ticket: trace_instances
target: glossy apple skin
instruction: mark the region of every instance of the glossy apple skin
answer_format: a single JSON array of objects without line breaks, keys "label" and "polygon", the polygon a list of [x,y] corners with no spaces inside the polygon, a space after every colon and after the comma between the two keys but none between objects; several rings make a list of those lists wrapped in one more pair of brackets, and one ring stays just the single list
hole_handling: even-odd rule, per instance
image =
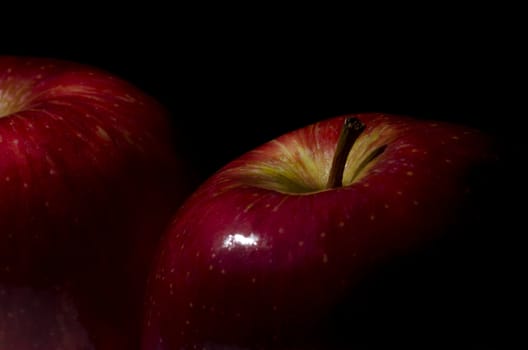
[{"label": "glossy apple skin", "polygon": [[[344,182],[345,186],[330,190],[314,189],[324,185],[344,116],[322,121],[284,135],[241,156],[212,175],[180,208],[162,240],[149,283],[143,334],[143,350],[192,349],[196,348],[217,349],[340,349],[355,342],[361,343],[371,335],[384,338],[390,329],[405,330],[401,318],[383,310],[390,302],[378,307],[375,315],[365,306],[371,293],[379,293],[376,302],[390,300],[398,285],[423,280],[438,267],[438,261],[427,266],[426,259],[418,260],[410,253],[423,251],[442,237],[461,235],[483,216],[475,206],[478,191],[488,185],[486,176],[497,158],[492,139],[480,132],[464,126],[383,114],[359,114],[358,118],[367,126],[348,157],[361,159],[369,148],[383,150],[353,183]],[[424,269],[399,275],[386,272],[387,276],[398,276],[402,279],[390,285],[378,277],[382,270],[390,271],[390,266],[411,266],[414,258]],[[418,334],[431,326],[424,320],[417,320],[412,326],[423,325],[406,331]],[[440,296],[435,302],[423,296],[424,305],[445,305]],[[402,306],[399,311],[404,314],[411,311]],[[412,288],[405,291],[420,295]],[[405,301],[393,298],[394,304]]]},{"label": "glossy apple skin", "polygon": [[[44,321],[58,317],[71,319],[58,311],[54,316],[53,305],[63,298],[56,290],[62,290],[72,301],[77,321],[81,323],[73,328],[88,332],[90,345],[98,349],[121,349],[138,348],[138,305],[143,300],[144,286],[148,266],[158,239],[170,216],[190,190],[190,182],[184,175],[186,165],[174,148],[168,111],[157,101],[131,84],[105,71],[80,64],[47,58],[0,56],[0,199],[0,311],[18,309],[12,304],[16,302],[28,312],[2,312],[1,319],[9,314],[12,319],[0,321],[2,328],[0,342],[21,350],[32,340],[44,349],[59,347],[59,343],[46,343],[58,338],[43,336],[47,327],[55,327],[53,322]],[[33,298],[51,305],[31,309],[23,305]],[[73,327],[66,326],[48,331],[67,334]],[[25,329],[23,325],[41,320],[41,324]],[[51,315],[37,315],[39,310],[47,310]]]}]

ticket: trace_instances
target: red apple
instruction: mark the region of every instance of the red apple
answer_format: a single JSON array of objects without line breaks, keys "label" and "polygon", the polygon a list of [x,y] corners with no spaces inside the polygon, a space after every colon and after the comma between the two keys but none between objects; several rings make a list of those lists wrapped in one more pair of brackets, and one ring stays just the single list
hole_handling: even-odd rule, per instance
[{"label": "red apple", "polygon": [[[465,125],[393,115],[366,113],[351,118],[335,117],[283,135],[239,157],[215,173],[192,194],[178,211],[161,241],[148,286],[142,345],[144,350],[163,349],[339,349],[380,338],[393,342],[398,336],[402,342],[428,334],[438,336],[450,329],[455,335],[457,316],[445,322],[437,319],[446,305],[447,294],[453,300],[457,298],[443,282],[454,284],[456,278],[448,274],[459,269],[444,252],[462,250],[460,238],[484,223],[484,214],[489,203],[478,195],[485,186],[497,159],[494,139],[489,135]],[[461,283],[458,287],[459,297],[470,283]],[[442,265],[449,262],[451,269],[442,270]]]},{"label": "red apple", "polygon": [[[101,69],[78,63],[41,57],[0,56],[0,347],[21,350],[28,348],[48,349],[62,347],[70,349],[125,349],[138,347],[138,305],[143,300],[144,286],[148,266],[158,239],[170,216],[191,189],[190,179],[185,176],[185,160],[176,152],[168,111],[158,101],[129,82]],[[28,347],[34,343],[41,347]]]}]

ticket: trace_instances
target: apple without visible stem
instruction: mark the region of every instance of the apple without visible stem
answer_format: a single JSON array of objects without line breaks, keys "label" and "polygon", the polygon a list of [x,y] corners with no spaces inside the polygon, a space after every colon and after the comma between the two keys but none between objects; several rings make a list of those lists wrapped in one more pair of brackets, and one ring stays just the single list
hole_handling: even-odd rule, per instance
[{"label": "apple without visible stem", "polygon": [[168,111],[152,97],[131,84],[101,69],[77,63],[43,57],[0,56],[0,347],[14,349],[52,349],[62,347],[70,349],[120,349],[137,348],[139,307],[142,303],[147,267],[158,239],[170,216],[190,189],[190,181],[184,175],[184,162],[174,148]]},{"label": "apple without visible stem", "polygon": [[462,335],[468,338],[479,336],[480,326],[486,322],[481,316],[491,309],[478,310],[479,294],[471,294],[481,273],[473,262],[482,246],[487,214],[491,213],[493,187],[490,181],[499,157],[494,140],[490,135],[464,125],[393,115],[366,113],[355,116],[331,118],[288,133],[241,156],[212,175],[179,209],[161,242],[148,285],[142,345],[144,350],[161,349],[341,349],[353,345],[381,342],[406,343],[420,339],[445,340]]}]

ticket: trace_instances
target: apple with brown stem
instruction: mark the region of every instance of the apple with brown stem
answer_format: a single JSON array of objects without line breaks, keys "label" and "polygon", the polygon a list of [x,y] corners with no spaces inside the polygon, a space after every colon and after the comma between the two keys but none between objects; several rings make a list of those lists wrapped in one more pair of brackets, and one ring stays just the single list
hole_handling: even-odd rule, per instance
[{"label": "apple with brown stem", "polygon": [[[498,159],[493,136],[465,125],[377,113],[366,113],[328,119],[285,134],[239,157],[215,173],[192,194],[177,213],[161,242],[148,286],[142,346],[142,350],[221,349],[340,349],[353,345],[375,343],[381,339],[395,344],[431,337],[450,339],[461,330],[479,328],[463,319],[472,312],[458,308],[468,300],[463,288],[471,283],[453,287],[456,277],[448,274],[458,269],[450,260],[451,269],[442,270],[442,264],[449,261],[449,253],[461,249],[460,244],[485,224],[493,189],[490,180]],[[485,323],[473,315],[479,325]]]},{"label": "apple with brown stem", "polygon": [[158,239],[170,216],[191,189],[191,181],[183,175],[189,171],[182,156],[177,154],[169,122],[169,112],[158,101],[130,83],[104,70],[79,63],[43,57],[0,56],[0,348],[5,349],[53,349],[138,349],[139,317],[148,265]]}]

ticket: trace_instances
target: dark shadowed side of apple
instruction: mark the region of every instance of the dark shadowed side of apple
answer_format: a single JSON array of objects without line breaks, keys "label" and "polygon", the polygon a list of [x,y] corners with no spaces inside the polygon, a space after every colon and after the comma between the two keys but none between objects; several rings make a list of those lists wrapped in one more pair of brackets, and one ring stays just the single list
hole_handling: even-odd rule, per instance
[{"label": "dark shadowed side of apple", "polygon": [[[142,345],[142,350],[211,349],[344,349],[385,344],[411,346],[452,345],[456,342],[493,344],[503,338],[501,319],[504,315],[499,266],[491,257],[501,249],[501,229],[508,207],[500,185],[504,179],[501,143],[495,136],[465,125],[378,113],[364,113],[326,119],[283,135],[248,152],[219,169],[192,194],[178,211],[160,243],[148,286]],[[356,133],[336,185],[328,186],[345,120],[353,120],[364,125]]]}]

